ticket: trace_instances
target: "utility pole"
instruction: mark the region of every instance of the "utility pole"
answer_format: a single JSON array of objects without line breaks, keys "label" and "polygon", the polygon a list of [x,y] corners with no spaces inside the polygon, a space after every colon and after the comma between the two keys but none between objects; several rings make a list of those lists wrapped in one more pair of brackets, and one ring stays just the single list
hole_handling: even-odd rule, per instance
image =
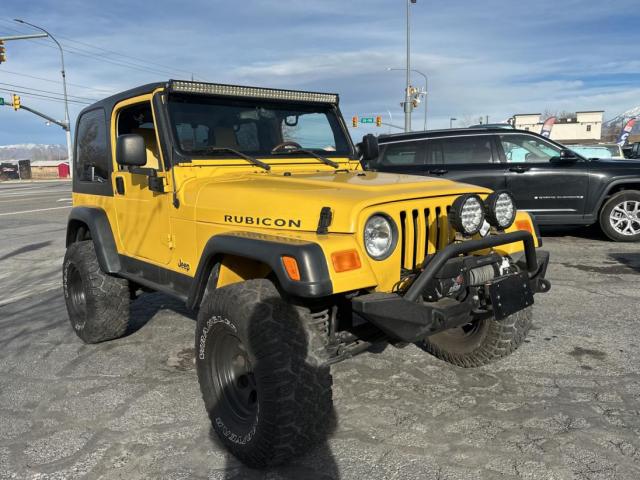
[{"label": "utility pole", "polygon": [[62,47],[55,37],[51,35],[48,31],[43,28],[20,19],[14,19],[16,22],[30,26],[41,31],[54,41],[54,43],[59,47],[61,62],[61,73],[62,77],[64,98],[65,114],[65,120],[64,118],[66,136],[68,156],[68,159],[70,167],[70,176],[73,177],[73,162],[71,137],[69,112],[65,69],[64,60],[64,55]]},{"label": "utility pole", "polygon": [[410,48],[410,7],[412,3],[415,4],[417,0],[406,0],[406,75],[405,96],[404,107],[405,123],[404,121],[405,132],[411,132],[411,116],[413,108],[413,105],[411,97],[411,87],[410,83],[411,79],[410,77],[411,73]]}]

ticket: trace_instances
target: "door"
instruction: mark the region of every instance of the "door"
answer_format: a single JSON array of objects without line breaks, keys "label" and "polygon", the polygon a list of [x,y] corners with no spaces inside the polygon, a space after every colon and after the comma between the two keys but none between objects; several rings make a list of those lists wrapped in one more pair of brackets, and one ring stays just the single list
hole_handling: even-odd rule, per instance
[{"label": "door", "polygon": [[117,105],[112,116],[112,150],[116,156],[116,139],[118,135],[129,134],[138,134],[144,138],[147,160],[146,165],[141,168],[120,166],[114,157],[114,194],[117,216],[119,240],[127,256],[144,259],[159,264],[168,264],[171,259],[171,237],[169,217],[171,210],[171,194],[154,191],[150,188],[150,178],[157,177],[158,182],[166,186],[166,176],[163,168],[152,108],[150,94],[137,98],[128,100]]},{"label": "door", "polygon": [[507,188],[514,194],[518,208],[533,213],[538,221],[562,221],[562,217],[571,216],[580,217],[584,214],[585,202],[588,185],[588,163],[583,159],[572,161],[560,161],[560,154],[562,147],[536,136],[519,133],[505,133],[499,135],[501,149],[507,164]]},{"label": "door", "polygon": [[430,140],[428,146],[427,156],[430,161],[441,166],[431,174],[443,176],[452,180],[497,190],[506,188],[505,171],[505,165],[500,160],[493,135],[465,135],[454,137],[446,137]]}]

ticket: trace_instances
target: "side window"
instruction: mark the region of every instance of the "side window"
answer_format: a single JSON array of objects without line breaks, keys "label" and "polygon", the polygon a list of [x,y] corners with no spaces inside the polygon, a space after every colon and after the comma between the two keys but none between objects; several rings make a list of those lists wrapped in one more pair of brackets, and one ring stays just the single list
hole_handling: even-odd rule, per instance
[{"label": "side window", "polygon": [[80,181],[88,182],[103,183],[107,181],[109,176],[109,171],[108,164],[109,160],[107,138],[107,129],[105,117],[105,113],[103,109],[96,109],[83,114],[79,121],[77,136],[77,148],[75,157],[76,175]]},{"label": "side window", "polygon": [[426,164],[433,165],[442,165],[444,162],[442,146],[442,141],[428,141],[427,160]]},{"label": "side window", "polygon": [[424,164],[424,142],[402,142],[400,143],[392,143],[387,145],[382,154],[378,163],[379,165],[390,166],[399,166],[422,165]]},{"label": "side window", "polygon": [[442,146],[442,153],[445,164],[478,164],[493,163],[494,159],[490,136],[464,136],[462,137],[443,139],[440,142]]},{"label": "side window", "polygon": [[499,135],[506,158],[507,163],[543,163],[548,162],[551,158],[558,157],[561,149],[552,144],[533,136],[515,134]]},{"label": "side window", "polygon": [[117,135],[130,134],[136,134],[142,136],[145,146],[147,161],[144,168],[160,169],[160,160],[159,149],[153,119],[151,103],[147,101],[126,107],[118,112],[117,127]]}]

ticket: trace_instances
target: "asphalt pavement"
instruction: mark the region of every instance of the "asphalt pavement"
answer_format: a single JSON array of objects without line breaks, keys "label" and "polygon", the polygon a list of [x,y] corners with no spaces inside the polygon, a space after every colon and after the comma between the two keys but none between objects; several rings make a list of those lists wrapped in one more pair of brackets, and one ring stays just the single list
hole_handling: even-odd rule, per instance
[{"label": "asphalt pavement", "polygon": [[212,435],[198,388],[193,362],[194,317],[179,302],[160,294],[146,294],[133,304],[133,327],[127,337],[98,345],[84,345],[70,329],[60,286],[66,217],[70,209],[69,182],[0,184],[0,479],[148,479],[474,479],[640,479],[640,356],[638,298],[640,246],[608,242],[596,229],[543,230],[545,246],[553,256],[548,275],[553,285],[551,292],[536,297],[533,330],[522,348],[509,358],[479,369],[461,369],[442,362],[412,346],[365,354],[333,367],[337,426],[329,438],[314,451],[285,467],[266,471],[249,471],[225,451]]}]

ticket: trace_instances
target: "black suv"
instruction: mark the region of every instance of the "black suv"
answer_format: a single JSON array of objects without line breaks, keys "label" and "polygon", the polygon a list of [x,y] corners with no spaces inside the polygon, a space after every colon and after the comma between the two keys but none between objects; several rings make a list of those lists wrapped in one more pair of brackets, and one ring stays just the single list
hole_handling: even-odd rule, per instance
[{"label": "black suv", "polygon": [[380,154],[377,159],[364,162],[364,168],[380,171],[436,176],[486,187],[494,190],[507,189],[514,194],[518,208],[529,211],[539,224],[588,225],[598,222],[607,236],[616,241],[640,241],[640,162],[632,160],[586,159],[559,144],[540,135],[528,131],[497,128],[473,128],[442,130],[385,135],[379,136]]}]

